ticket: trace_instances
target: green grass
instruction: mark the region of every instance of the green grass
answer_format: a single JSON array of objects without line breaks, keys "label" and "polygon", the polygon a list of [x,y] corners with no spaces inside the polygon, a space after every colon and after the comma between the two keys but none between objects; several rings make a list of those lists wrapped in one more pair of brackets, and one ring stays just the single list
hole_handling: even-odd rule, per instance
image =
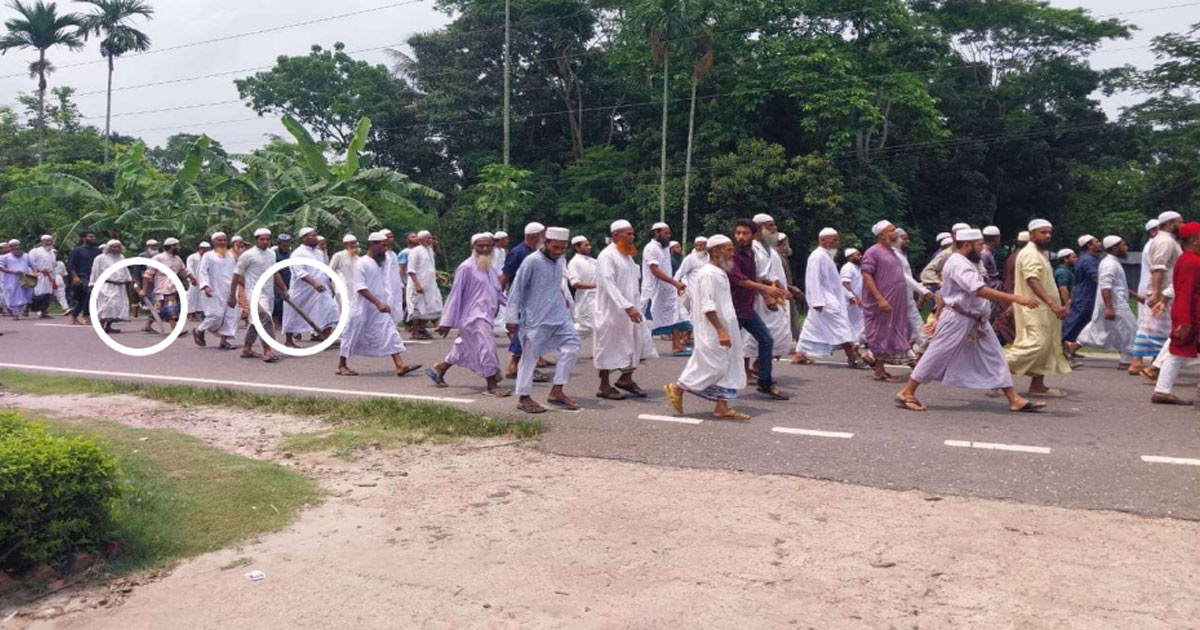
[{"label": "green grass", "polygon": [[321,494],[315,482],[284,467],[223,452],[195,438],[171,430],[130,428],[114,422],[86,419],[42,419],[54,432],[90,436],[119,458],[130,490],[120,501],[114,513],[112,535],[123,547],[116,561],[107,568],[115,573],[166,566],[181,559],[232,546],[255,536],[279,530],[294,520],[301,509],[318,502]]},{"label": "green grass", "polygon": [[382,398],[345,399],[330,397],[255,394],[226,388],[206,388],[183,385],[153,385],[133,382],[41,375],[12,370],[0,370],[0,389],[38,395],[62,395],[75,394],[98,395],[126,394],[177,405],[228,407],[259,412],[318,417],[331,425],[330,429],[319,433],[291,435],[286,438],[285,447],[297,452],[333,450],[340,456],[351,456],[357,449],[376,443],[383,448],[429,440],[443,442],[465,437],[492,437],[511,436],[521,439],[537,436],[545,429],[538,421],[506,422],[450,406]]}]

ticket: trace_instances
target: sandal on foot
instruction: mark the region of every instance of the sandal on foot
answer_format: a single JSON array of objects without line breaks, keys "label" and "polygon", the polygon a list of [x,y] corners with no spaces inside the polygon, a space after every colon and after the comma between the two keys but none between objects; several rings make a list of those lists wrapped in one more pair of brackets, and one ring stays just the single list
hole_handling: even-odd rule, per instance
[{"label": "sandal on foot", "polygon": [[351,369],[338,369],[335,373],[335,375],[340,376],[360,376],[357,372]]},{"label": "sandal on foot", "polygon": [[635,383],[623,384],[618,382],[614,386],[629,393],[627,394],[634,398],[645,398],[649,395]]},{"label": "sandal on foot", "polygon": [[622,401],[627,399],[626,395],[615,388],[611,388],[597,393],[595,397],[613,401]]},{"label": "sandal on foot", "polygon": [[261,360],[265,363],[269,363],[271,364],[280,362],[280,357],[274,354],[267,357],[265,357]]},{"label": "sandal on foot", "polygon": [[794,358],[789,362],[794,365],[814,365],[817,363],[810,358],[806,357],[801,358]]},{"label": "sandal on foot", "polygon": [[259,354],[254,352],[248,353],[243,353],[238,356],[243,359],[257,359],[262,357]]},{"label": "sandal on foot", "polygon": [[894,399],[894,401],[898,407],[906,410],[920,412],[926,411],[928,409],[914,397],[907,398],[897,395]]},{"label": "sandal on foot", "polygon": [[785,401],[790,400],[790,397],[783,393],[776,387],[773,386],[769,387],[760,386],[755,389],[763,395],[775,400]]},{"label": "sandal on foot", "polygon": [[900,383],[902,379],[890,374],[886,373],[881,376],[873,376],[872,379],[878,382],[893,383]]},{"label": "sandal on foot", "polygon": [[718,419],[746,421],[750,419],[750,415],[734,410],[730,410],[721,414],[714,413],[713,417]]},{"label": "sandal on foot", "polygon": [[487,390],[487,393],[495,397],[500,398],[506,398],[512,396],[512,391],[504,389],[493,389],[491,390]]},{"label": "sandal on foot", "polygon": [[531,382],[538,383],[545,383],[550,382],[551,378],[550,376],[535,369],[533,377]]},{"label": "sandal on foot", "polygon": [[424,372],[433,382],[436,388],[445,388],[449,386],[444,379],[444,377],[439,375],[433,368],[426,368]]},{"label": "sandal on foot", "polygon": [[1009,411],[1013,413],[1034,413],[1039,412],[1047,406],[1045,402],[1031,401],[1027,401],[1024,405],[1019,408],[1010,408]]},{"label": "sandal on foot", "polygon": [[544,413],[548,410],[535,402],[531,402],[529,403],[522,403],[518,405],[518,409],[529,414],[537,414]]},{"label": "sandal on foot", "polygon": [[422,368],[422,364],[414,364],[406,367],[396,372],[396,377],[402,377],[406,375]]},{"label": "sandal on foot", "polygon": [[197,346],[202,347],[206,347],[206,342],[203,331],[197,330],[192,330],[192,336],[194,341]]},{"label": "sandal on foot", "polygon": [[548,399],[548,403],[566,410],[577,410],[581,409],[580,405],[573,399],[568,397],[561,399]]},{"label": "sandal on foot", "polygon": [[677,390],[669,384],[662,387],[669,404],[677,415],[683,415],[683,394],[682,390]]},{"label": "sandal on foot", "polygon": [[1151,404],[1189,406],[1193,403],[1179,398],[1172,394],[1167,394],[1155,393],[1151,398]]},{"label": "sandal on foot", "polygon": [[1051,388],[1043,392],[1030,391],[1026,395],[1032,398],[1066,398],[1067,394],[1059,389]]}]

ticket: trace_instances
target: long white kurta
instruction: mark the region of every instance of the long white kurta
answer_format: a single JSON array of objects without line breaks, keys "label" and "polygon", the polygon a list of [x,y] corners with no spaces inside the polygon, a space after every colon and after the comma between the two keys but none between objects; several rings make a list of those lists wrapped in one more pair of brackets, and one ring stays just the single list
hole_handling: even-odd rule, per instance
[{"label": "long white kurta", "polygon": [[692,299],[691,284],[696,273],[709,263],[709,255],[705,252],[694,250],[684,258],[675,274],[674,279],[685,284],[688,288],[680,301],[681,315],[690,319],[690,307]]},{"label": "long white kurta", "polygon": [[438,317],[443,307],[443,299],[436,281],[436,270],[433,249],[426,246],[417,246],[411,250],[408,260],[407,273],[417,278],[423,289],[423,293],[417,293],[415,284],[410,277],[406,287],[406,295],[409,320],[430,320]]},{"label": "long white kurta", "polygon": [[[773,346],[777,355],[782,355],[786,348],[792,347],[791,321],[790,304],[786,302],[773,311],[767,308],[766,302],[760,294],[755,297],[755,310],[770,330],[774,341]],[[767,248],[756,240],[752,248],[754,253],[758,278],[777,283],[787,287],[786,276],[781,258],[773,248]],[[757,358],[758,346],[756,340],[751,335],[744,335],[743,340],[743,355],[747,358]]]},{"label": "long white kurta", "polygon": [[380,312],[374,304],[359,293],[364,288],[382,302],[386,291],[385,273],[388,267],[387,260],[382,266],[369,256],[359,256],[354,263],[353,284],[347,288],[354,293],[350,298],[351,309],[348,323],[341,340],[339,355],[346,358],[357,356],[382,357],[404,352],[406,348],[390,314]]},{"label": "long white kurta", "polygon": [[[198,281],[189,283],[188,294],[188,303],[189,309],[193,312],[203,312],[202,295]],[[200,273],[200,267],[201,255],[197,252],[188,256],[185,262],[185,266],[190,273],[198,280]]]},{"label": "long white kurta", "polygon": [[[731,292],[727,272],[713,265],[708,264],[695,271],[689,289],[693,297],[692,321],[695,341],[693,352],[678,380],[678,385],[689,392],[699,393],[715,385],[722,388],[736,390],[744,388],[747,382],[744,363],[738,349],[741,345],[741,334],[731,296]],[[705,314],[714,312],[731,339],[731,347],[720,346],[716,329]]]},{"label": "long white kurta", "polygon": [[831,252],[818,246],[809,256],[806,268],[806,298],[809,308],[796,349],[806,354],[820,356],[830,356],[835,348],[856,341],[857,337],[851,328],[848,312],[850,295],[843,286]]},{"label": "long white kurta", "polygon": [[[310,279],[316,282],[318,286],[327,287],[331,284],[328,276],[315,268],[298,264],[291,267],[291,278],[289,286],[289,294],[292,301],[316,324],[323,329],[335,326],[338,320],[335,303],[334,292],[328,289],[323,292],[319,292],[305,280]],[[285,303],[283,310],[283,331],[288,334],[297,334],[316,333],[292,306]],[[291,253],[291,259],[302,258],[323,262],[322,254],[318,248],[302,245]]]},{"label": "long white kurta", "polygon": [[392,309],[390,315],[394,323],[398,324],[405,320],[404,291],[403,278],[400,274],[399,264],[399,256],[390,250],[385,253],[385,263],[381,269],[386,294],[382,298]]},{"label": "long white kurta", "polygon": [[55,272],[56,260],[53,250],[38,245],[28,253],[32,272],[37,275],[37,283],[32,291],[34,296],[50,295],[54,292],[53,283],[51,279]]},{"label": "long white kurta", "polygon": [[201,290],[211,288],[212,297],[205,296],[201,298],[205,319],[198,328],[202,331],[213,332],[224,338],[236,336],[239,317],[238,309],[228,307],[228,301],[230,288],[236,265],[236,261],[232,253],[228,249],[223,257],[218,255],[216,251],[209,251],[201,259],[198,277]]},{"label": "long white kurta", "polygon": [[[1131,360],[1130,350],[1138,328],[1137,319],[1129,305],[1129,293],[1124,271],[1117,256],[1108,255],[1099,264],[1097,297],[1091,320],[1079,335],[1078,342],[1088,346],[1112,348],[1121,354],[1121,361],[1126,363]],[[1113,308],[1116,316],[1114,320],[1105,319],[1104,311],[1105,307],[1102,292],[1108,288],[1112,294]]]},{"label": "long white kurta", "polygon": [[635,324],[626,312],[629,307],[639,308],[639,267],[631,258],[619,252],[616,244],[609,244],[598,257],[597,290],[593,363],[597,370],[614,370],[636,368],[641,360],[658,357],[650,331],[645,322]]},{"label": "long white kurta", "polygon": [[644,312],[646,302],[650,302],[650,311],[651,327],[655,329],[674,325],[682,320],[678,292],[673,285],[661,280],[652,273],[651,268],[657,267],[670,277],[672,267],[669,246],[665,246],[652,239],[643,249],[641,272],[641,302],[638,309]]},{"label": "long white kurta", "polygon": [[[507,250],[499,247],[494,247],[492,254],[492,268],[497,276],[501,275],[507,256]],[[493,322],[493,334],[497,336],[505,335],[507,332],[504,320],[504,311],[500,308]]]},{"label": "long white kurta", "polygon": [[[126,321],[130,319],[130,307],[126,283],[131,282],[132,277],[127,266],[111,274],[99,289],[99,296],[97,300],[97,311],[91,314],[102,321],[115,320]],[[94,259],[89,284],[93,291],[97,290],[96,283],[102,273],[111,266],[123,260],[123,256],[115,254],[102,253]]]},{"label": "long white kurta", "polygon": [[[595,328],[596,289],[577,289],[575,295],[574,314],[575,328],[581,335],[592,332]],[[572,287],[579,283],[592,284],[596,283],[598,264],[595,258],[586,255],[576,254],[567,265],[567,278]]]},{"label": "long white kurta", "polygon": [[848,316],[852,332],[860,342],[864,332],[864,319],[862,306],[863,292],[864,287],[861,268],[851,262],[845,262],[840,270],[840,277],[844,287],[849,283],[849,290],[855,298],[859,299],[859,305],[848,304]]},{"label": "long white kurta", "polygon": [[904,271],[906,284],[910,290],[905,294],[910,326],[910,339],[919,345],[919,352],[927,342],[924,331],[924,320],[920,312],[914,293],[924,295],[931,293],[927,288],[913,277],[911,265],[905,252],[898,248],[893,248],[902,265]]}]

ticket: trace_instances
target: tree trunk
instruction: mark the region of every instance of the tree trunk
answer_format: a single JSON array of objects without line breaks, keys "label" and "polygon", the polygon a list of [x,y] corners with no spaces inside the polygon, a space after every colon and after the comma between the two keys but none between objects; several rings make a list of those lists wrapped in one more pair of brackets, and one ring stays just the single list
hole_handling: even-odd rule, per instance
[{"label": "tree trunk", "polygon": [[663,87],[661,157],[660,172],[660,221],[665,222],[666,197],[667,161],[668,102],[669,90],[669,53],[664,49],[663,61],[664,67]]},{"label": "tree trunk", "polygon": [[688,233],[690,198],[690,178],[694,133],[694,125],[696,106],[696,96],[698,84],[698,80],[694,73],[691,88],[691,95],[687,146],[685,162],[685,171],[683,197],[682,231],[679,241],[687,251],[689,242]]},{"label": "tree trunk", "polygon": [[39,50],[39,62],[38,71],[39,75],[38,104],[38,121],[37,125],[39,133],[39,138],[38,161],[39,165],[44,163],[45,153],[45,121],[44,108],[45,94],[47,86],[45,63],[45,50]]},{"label": "tree trunk", "polygon": [[112,80],[114,68],[114,60],[110,53],[108,57],[107,93],[106,100],[106,122],[105,126],[103,163],[108,164],[109,156],[111,129]]}]

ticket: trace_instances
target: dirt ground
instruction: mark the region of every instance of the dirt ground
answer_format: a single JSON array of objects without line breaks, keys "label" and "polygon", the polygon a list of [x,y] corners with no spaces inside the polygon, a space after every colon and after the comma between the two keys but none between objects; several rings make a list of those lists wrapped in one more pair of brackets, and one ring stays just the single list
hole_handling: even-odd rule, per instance
[{"label": "dirt ground", "polygon": [[[326,503],[308,511],[291,527],[235,549],[212,553],[183,563],[162,578],[129,587],[96,586],[57,594],[21,610],[0,627],[133,630],[171,628],[335,629],[386,628],[891,628],[1120,629],[1200,628],[1200,523],[882,490],[788,477],[672,468],[550,455],[525,445],[487,444],[420,446],[367,454],[356,463],[309,456],[287,457],[273,446],[282,432],[315,429],[309,420],[268,416],[228,418],[227,412],[169,407],[136,399],[121,400],[128,424],[179,429],[248,456],[269,458],[316,477],[332,493]],[[4,395],[1,404],[104,417],[113,400]],[[267,574],[259,583],[243,577],[251,569]]]}]

